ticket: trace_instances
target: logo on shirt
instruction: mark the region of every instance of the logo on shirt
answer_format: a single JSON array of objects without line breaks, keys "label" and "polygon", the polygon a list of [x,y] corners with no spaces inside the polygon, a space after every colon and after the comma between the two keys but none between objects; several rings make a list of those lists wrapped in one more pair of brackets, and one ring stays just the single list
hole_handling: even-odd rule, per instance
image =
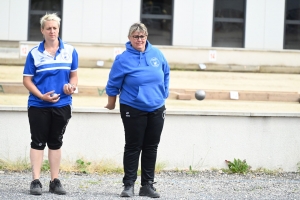
[{"label": "logo on shirt", "polygon": [[63,52],[61,55],[63,60],[69,60],[70,56],[67,52]]},{"label": "logo on shirt", "polygon": [[40,62],[45,62],[45,61],[44,57],[41,57],[40,60]]},{"label": "logo on shirt", "polygon": [[160,64],[159,60],[155,57],[154,57],[150,59],[150,62],[153,67],[158,67]]}]

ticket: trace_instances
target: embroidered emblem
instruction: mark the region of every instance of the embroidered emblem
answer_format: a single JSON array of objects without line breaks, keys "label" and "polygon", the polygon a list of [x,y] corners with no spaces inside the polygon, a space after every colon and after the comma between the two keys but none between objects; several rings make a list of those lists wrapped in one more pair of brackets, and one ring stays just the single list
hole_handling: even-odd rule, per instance
[{"label": "embroidered emblem", "polygon": [[126,112],[126,117],[130,117],[130,113],[128,112]]},{"label": "embroidered emblem", "polygon": [[155,57],[154,57],[150,59],[150,62],[153,67],[158,67],[160,64],[159,60]]},{"label": "embroidered emblem", "polygon": [[61,54],[62,58],[62,59],[67,60],[69,60],[70,56],[69,55],[67,52],[64,52]]}]

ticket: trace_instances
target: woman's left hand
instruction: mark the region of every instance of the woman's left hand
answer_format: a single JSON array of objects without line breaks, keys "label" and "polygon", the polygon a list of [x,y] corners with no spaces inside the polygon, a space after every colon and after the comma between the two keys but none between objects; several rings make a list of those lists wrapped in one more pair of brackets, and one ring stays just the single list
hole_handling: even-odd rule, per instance
[{"label": "woman's left hand", "polygon": [[73,94],[76,89],[77,88],[73,85],[69,83],[67,84],[65,84],[63,88],[64,93],[68,95],[69,95]]}]

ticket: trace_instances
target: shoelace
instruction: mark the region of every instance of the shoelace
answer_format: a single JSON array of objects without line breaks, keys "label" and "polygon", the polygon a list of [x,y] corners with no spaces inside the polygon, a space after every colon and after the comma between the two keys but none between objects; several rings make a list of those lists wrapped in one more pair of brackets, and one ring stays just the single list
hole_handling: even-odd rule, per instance
[{"label": "shoelace", "polygon": [[39,186],[42,188],[42,183],[41,185],[40,181],[34,181],[33,184],[34,189],[35,188]]},{"label": "shoelace", "polygon": [[131,186],[132,185],[123,185],[124,189],[125,190],[129,190]]},{"label": "shoelace", "polygon": [[152,185],[155,184],[156,184],[156,182],[149,182],[149,186],[155,191],[156,191],[156,188]]},{"label": "shoelace", "polygon": [[54,183],[57,187],[61,187],[61,184],[59,180],[56,179],[53,181]]}]

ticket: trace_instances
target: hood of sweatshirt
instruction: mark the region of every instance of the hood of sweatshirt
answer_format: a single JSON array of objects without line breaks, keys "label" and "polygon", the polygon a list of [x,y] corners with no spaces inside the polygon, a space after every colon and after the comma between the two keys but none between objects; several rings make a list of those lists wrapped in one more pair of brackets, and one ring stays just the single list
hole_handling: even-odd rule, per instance
[{"label": "hood of sweatshirt", "polygon": [[144,52],[146,57],[146,62],[148,66],[150,61],[150,59],[151,58],[147,57],[148,53],[152,48],[152,46],[151,44],[147,39],[145,47],[145,51],[143,52],[141,52],[132,47],[131,43],[130,42],[129,40],[126,44],[126,50],[131,53],[135,55],[139,58],[139,63],[138,63],[140,66],[141,56]]}]

